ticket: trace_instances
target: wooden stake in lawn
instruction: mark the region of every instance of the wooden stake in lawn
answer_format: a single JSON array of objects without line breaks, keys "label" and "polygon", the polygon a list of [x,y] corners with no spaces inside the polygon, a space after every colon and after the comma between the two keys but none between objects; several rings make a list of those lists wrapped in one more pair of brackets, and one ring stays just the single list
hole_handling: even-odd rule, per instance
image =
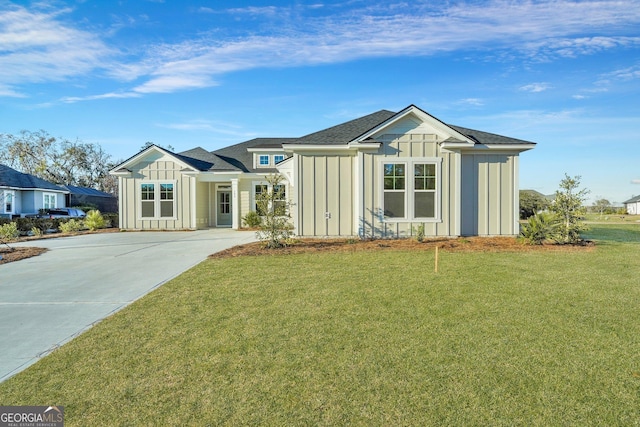
[{"label": "wooden stake in lawn", "polygon": [[435,267],[434,269],[435,273],[438,273],[438,257],[439,259],[438,252],[438,247],[436,244],[435,249]]}]

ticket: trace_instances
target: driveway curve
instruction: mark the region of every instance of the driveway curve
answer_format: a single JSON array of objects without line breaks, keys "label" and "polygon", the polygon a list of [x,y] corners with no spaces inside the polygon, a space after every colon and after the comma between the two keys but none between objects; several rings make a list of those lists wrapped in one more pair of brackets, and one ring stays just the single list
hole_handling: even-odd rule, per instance
[{"label": "driveway curve", "polygon": [[225,229],[210,229],[197,231],[100,233],[19,243],[13,246],[35,246],[50,249],[42,255],[0,266],[0,383],[26,368],[106,317],[116,312],[205,259],[210,254],[241,244],[255,241],[255,232],[242,232]]}]

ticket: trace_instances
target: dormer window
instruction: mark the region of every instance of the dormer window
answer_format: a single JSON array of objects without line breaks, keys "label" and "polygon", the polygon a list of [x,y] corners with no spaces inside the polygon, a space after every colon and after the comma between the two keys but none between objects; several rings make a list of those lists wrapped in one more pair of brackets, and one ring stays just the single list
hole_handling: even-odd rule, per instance
[{"label": "dormer window", "polygon": [[269,155],[260,155],[259,158],[259,165],[262,166],[269,166]]},{"label": "dormer window", "polygon": [[274,155],[274,164],[278,164],[280,162],[284,160],[285,156],[283,155]]}]

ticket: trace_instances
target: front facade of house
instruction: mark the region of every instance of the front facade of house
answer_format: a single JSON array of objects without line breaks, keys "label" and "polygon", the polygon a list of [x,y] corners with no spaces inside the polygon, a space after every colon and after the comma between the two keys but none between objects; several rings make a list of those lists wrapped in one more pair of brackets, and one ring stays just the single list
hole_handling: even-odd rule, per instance
[{"label": "front facade of house", "polygon": [[0,217],[9,218],[37,214],[40,209],[47,209],[65,207],[65,195],[70,192],[64,188],[29,174],[19,172],[7,166],[0,164]]},{"label": "front facade of house", "polygon": [[270,191],[266,176],[279,172],[285,179],[285,197],[292,202],[291,215],[295,233],[300,236],[404,237],[412,235],[418,226],[424,226],[425,234],[431,236],[487,235],[518,235],[518,173],[519,153],[534,147],[534,143],[445,124],[417,107],[412,105],[397,113],[384,110],[299,138],[259,138],[211,152],[198,148],[181,153],[173,153],[156,146],[149,147],[110,171],[120,179],[120,227],[124,229],[195,229],[213,227],[241,228],[243,215],[256,210],[256,199],[262,191]]},{"label": "front facade of house", "polygon": [[632,198],[624,202],[624,205],[628,214],[631,215],[640,215],[640,195]]}]

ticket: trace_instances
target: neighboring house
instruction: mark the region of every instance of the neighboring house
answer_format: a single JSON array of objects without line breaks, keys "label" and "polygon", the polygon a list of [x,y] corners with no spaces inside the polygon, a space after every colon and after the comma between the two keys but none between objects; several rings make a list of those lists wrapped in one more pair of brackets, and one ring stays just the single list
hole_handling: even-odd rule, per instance
[{"label": "neighboring house", "polygon": [[624,202],[623,202],[627,212],[630,215],[640,215],[640,195],[638,195]]},{"label": "neighboring house", "polygon": [[256,210],[256,196],[269,189],[265,176],[278,172],[286,178],[285,195],[292,203],[291,215],[296,234],[300,236],[338,236],[393,237],[409,236],[418,225],[424,224],[426,236],[490,235],[518,235],[519,204],[518,191],[519,153],[534,148],[535,143],[445,124],[412,104],[398,113],[384,110],[299,138],[258,138],[211,152],[198,148],[176,154],[157,146],[150,146],[113,169],[111,173],[119,178],[119,201],[120,227],[126,229],[194,229],[212,227],[240,228],[243,215]]},{"label": "neighboring house", "polygon": [[111,194],[91,188],[73,186],[69,185],[65,185],[64,187],[70,192],[66,196],[66,202],[67,206],[81,206],[94,205],[101,213],[113,213],[118,212],[118,199]]},{"label": "neighboring house", "polygon": [[7,166],[0,164],[0,216],[9,218],[19,216],[23,216],[29,214],[36,214],[42,209],[65,207],[65,195],[69,192],[64,188],[32,175],[17,171]]}]

